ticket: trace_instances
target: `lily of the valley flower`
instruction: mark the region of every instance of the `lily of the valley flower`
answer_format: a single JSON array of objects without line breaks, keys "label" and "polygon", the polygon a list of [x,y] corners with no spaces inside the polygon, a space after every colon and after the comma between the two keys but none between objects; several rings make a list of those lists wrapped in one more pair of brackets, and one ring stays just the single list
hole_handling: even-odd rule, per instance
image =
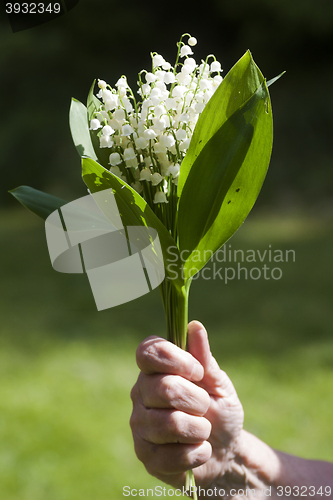
[{"label": "lily of the valley flower", "polygon": [[[99,91],[97,95],[102,104],[90,123],[90,130],[98,135],[100,148],[109,148],[109,163],[111,172],[124,180],[145,198],[150,205],[168,203],[169,197],[175,195],[181,163],[189,147],[193,131],[200,114],[222,80],[220,63],[213,56],[209,56],[199,64],[194,60],[192,48],[197,44],[197,39],[189,35],[183,35],[178,45],[177,64],[173,67],[159,53],[152,53],[152,71],[140,71],[138,80],[140,101],[137,101],[132,90],[129,86],[125,76],[120,77],[113,88],[103,80],[98,80]],[[187,43],[182,40],[188,36]]]}]

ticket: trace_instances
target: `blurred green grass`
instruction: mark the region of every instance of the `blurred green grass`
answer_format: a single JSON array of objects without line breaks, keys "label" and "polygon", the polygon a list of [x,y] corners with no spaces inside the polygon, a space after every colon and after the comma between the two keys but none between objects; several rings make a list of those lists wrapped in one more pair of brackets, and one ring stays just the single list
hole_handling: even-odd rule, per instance
[{"label": "blurred green grass", "polygon": [[[150,477],[135,456],[128,422],[131,413],[130,390],[136,379],[135,350],[138,343],[149,334],[165,335],[164,317],[158,291],[113,309],[97,312],[87,280],[84,276],[59,274],[51,269],[46,246],[43,222],[22,209],[1,211],[0,228],[1,254],[0,308],[1,318],[0,354],[0,500],[103,500],[122,497],[122,487],[147,488],[161,483]],[[231,249],[275,250],[295,249],[296,261],[281,263],[247,263],[248,267],[280,267],[283,273],[281,280],[233,280],[226,284],[219,279],[199,279],[193,282],[190,299],[190,318],[202,321],[208,329],[213,353],[232,379],[245,409],[245,427],[272,446],[303,457],[333,460],[333,323],[332,294],[333,270],[331,260],[333,244],[332,219],[305,215],[282,216],[255,213],[228,244]],[[217,267],[231,267],[237,264],[220,262]]]}]

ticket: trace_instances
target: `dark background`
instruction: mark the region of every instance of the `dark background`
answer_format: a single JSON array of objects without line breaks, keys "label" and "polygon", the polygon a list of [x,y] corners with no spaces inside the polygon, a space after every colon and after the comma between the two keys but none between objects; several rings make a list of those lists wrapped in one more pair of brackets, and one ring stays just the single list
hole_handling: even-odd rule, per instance
[{"label": "dark background", "polygon": [[275,129],[275,140],[271,165],[264,189],[259,198],[259,204],[289,210],[291,206],[324,210],[331,209],[332,184],[333,78],[332,52],[333,46],[333,2],[329,0],[207,0],[203,2],[185,1],[181,2],[80,0],[77,6],[66,14],[43,25],[13,33],[6,15],[1,16],[0,27],[1,106],[0,135],[0,163],[1,179],[0,204],[14,206],[15,202],[6,191],[24,183],[68,199],[86,193],[80,178],[80,162],[71,139],[68,123],[68,112],[72,95],[84,103],[93,79],[100,78],[113,85],[122,74],[126,74],[131,85],[135,88],[137,71],[150,67],[150,51],[157,51],[173,64],[176,53],[176,43],[185,31],[198,38],[195,54],[197,61],[212,52],[221,62],[225,74],[246,50],[250,49],[257,63],[268,80],[285,70],[287,74],[271,88]]}]

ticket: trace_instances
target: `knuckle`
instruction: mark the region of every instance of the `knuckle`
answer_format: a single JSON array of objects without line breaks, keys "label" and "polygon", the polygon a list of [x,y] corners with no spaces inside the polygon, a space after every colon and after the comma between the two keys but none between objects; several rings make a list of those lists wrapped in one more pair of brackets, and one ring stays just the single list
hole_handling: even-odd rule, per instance
[{"label": "knuckle", "polygon": [[137,383],[136,383],[131,390],[130,394],[130,398],[131,398],[133,404],[135,404],[137,399],[138,392]]},{"label": "knuckle", "polygon": [[135,430],[137,427],[139,423],[139,421],[138,416],[136,411],[134,410],[131,415],[130,418],[130,426],[132,430]]},{"label": "knuckle", "polygon": [[184,421],[183,414],[178,411],[174,411],[169,414],[169,418],[167,420],[167,424],[169,432],[176,437],[178,437],[184,434],[185,432],[186,427]]},{"label": "knuckle", "polygon": [[194,468],[207,462],[210,458],[212,454],[212,448],[210,444],[206,440],[197,450],[194,458],[192,462],[192,467]]},{"label": "knuckle", "polygon": [[182,397],[182,392],[178,381],[178,377],[176,376],[166,376],[161,378],[160,384],[160,388],[162,395],[168,403],[173,403]]},{"label": "knuckle", "polygon": [[149,462],[150,454],[148,449],[147,451],[147,447],[146,443],[138,439],[134,439],[134,450],[137,457],[147,468],[147,463]]},{"label": "knuckle", "polygon": [[138,345],[136,353],[136,358],[137,364],[140,369],[145,368],[147,364],[150,368],[151,361],[157,357],[158,349],[158,345],[162,339],[156,336],[150,336]]}]

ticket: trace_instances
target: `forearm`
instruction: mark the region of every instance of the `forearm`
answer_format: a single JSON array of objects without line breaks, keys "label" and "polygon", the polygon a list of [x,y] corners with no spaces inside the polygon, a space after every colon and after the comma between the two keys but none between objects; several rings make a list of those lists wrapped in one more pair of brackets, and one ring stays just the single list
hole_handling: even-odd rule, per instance
[{"label": "forearm", "polygon": [[271,498],[303,497],[307,497],[316,499],[333,498],[333,464],[326,462],[311,460],[307,460],[280,452],[274,450],[254,436],[243,430],[238,445],[239,450],[235,458],[235,467],[240,465],[244,470],[244,481],[248,488],[255,488],[260,489],[262,483],[262,488],[271,488]]}]

